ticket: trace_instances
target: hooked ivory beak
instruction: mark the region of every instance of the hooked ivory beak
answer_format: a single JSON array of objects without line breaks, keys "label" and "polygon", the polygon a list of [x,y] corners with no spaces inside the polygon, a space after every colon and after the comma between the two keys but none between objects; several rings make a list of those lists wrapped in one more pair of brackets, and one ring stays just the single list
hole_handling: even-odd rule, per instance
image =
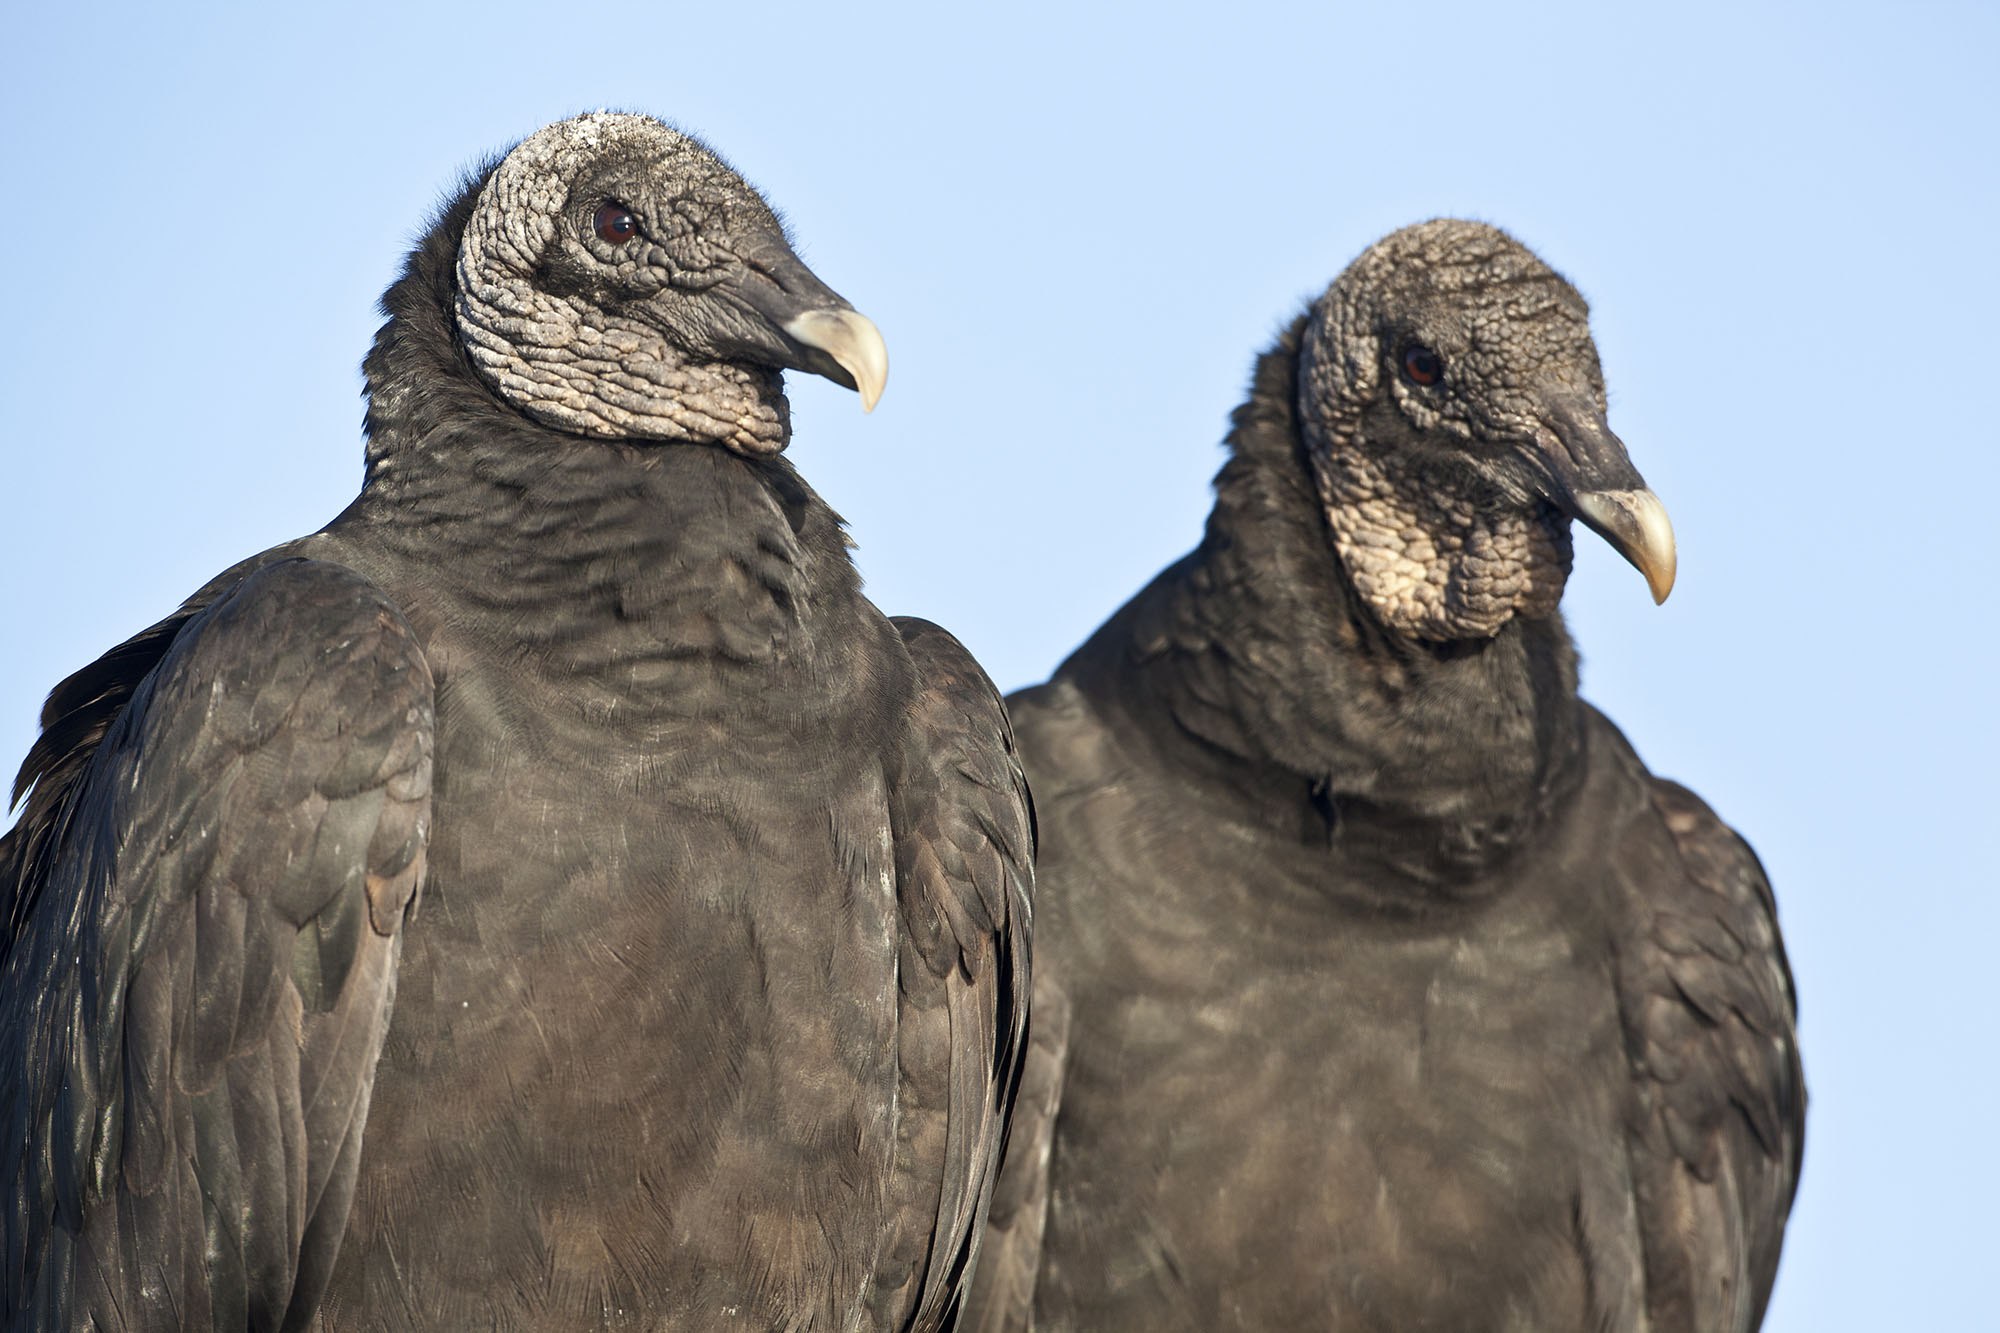
[{"label": "hooked ivory beak", "polygon": [[805,311],[783,325],[784,332],[799,343],[820,350],[833,359],[852,379],[852,386],[860,393],[864,411],[872,411],[883,391],[888,371],[886,345],[877,327],[866,317],[850,309],[821,309]]},{"label": "hooked ivory beak", "polygon": [[1572,499],[1579,517],[1645,576],[1656,604],[1664,603],[1675,584],[1677,560],[1674,533],[1665,507],[1649,488],[1629,490],[1577,492]]}]

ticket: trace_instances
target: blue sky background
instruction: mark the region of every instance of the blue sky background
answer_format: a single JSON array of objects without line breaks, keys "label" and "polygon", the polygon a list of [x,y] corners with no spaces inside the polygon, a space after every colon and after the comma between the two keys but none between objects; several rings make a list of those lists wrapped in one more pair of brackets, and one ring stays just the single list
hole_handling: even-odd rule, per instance
[{"label": "blue sky background", "polygon": [[1682,568],[1674,599],[1655,610],[1638,575],[1585,538],[1566,606],[1585,657],[1585,686],[1658,770],[1697,787],[1754,841],[1773,875],[1800,989],[1812,1109],[1803,1182],[1769,1329],[1989,1328],[1995,1197],[1995,810],[1996,357],[2000,355],[2000,9],[1990,5],[1586,6],[1251,4],[1070,12],[1068,6],[626,5],[55,6],[9,1],[0,53],[0,253],[8,257],[0,335],[1,757],[11,773],[48,687],[243,555],[321,525],[360,482],[358,366],[400,255],[462,166],[557,117],[600,105],[651,111],[707,136],[789,215],[809,263],[884,329],[894,371],[875,415],[827,383],[794,377],[797,463],[852,524],[873,597],[956,629],[1007,688],[1036,681],[1116,605],[1197,538],[1224,424],[1255,352],[1365,245],[1394,226],[1448,212],[1509,226],[1591,297],[1619,433],[1676,520]]}]

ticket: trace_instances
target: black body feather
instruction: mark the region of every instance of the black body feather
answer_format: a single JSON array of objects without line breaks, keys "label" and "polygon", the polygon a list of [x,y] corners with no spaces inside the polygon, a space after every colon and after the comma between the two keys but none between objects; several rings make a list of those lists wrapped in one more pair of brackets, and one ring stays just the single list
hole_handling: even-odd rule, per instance
[{"label": "black body feather", "polygon": [[1299,326],[1259,362],[1251,399],[1239,410],[1205,541],[1111,618],[1051,679],[1010,699],[1042,832],[1035,1030],[974,1307],[980,1329],[1109,1330],[1746,1330],[1761,1319],[1798,1170],[1804,1106],[1790,983],[1767,884],[1750,850],[1690,793],[1650,776],[1616,728],[1577,696],[1574,651],[1559,617],[1517,617],[1490,640],[1430,645],[1384,631],[1357,596],[1333,550],[1297,414]]},{"label": "black body feather", "polygon": [[0,848],[8,919],[0,1102],[12,1124],[0,1306],[7,1328],[947,1329],[958,1316],[1018,1069],[1025,1015],[1031,854],[1025,791],[1000,698],[962,647],[936,627],[891,624],[863,598],[838,519],[783,459],[703,444],[588,438],[536,424],[475,373],[454,324],[456,256],[480,183],[474,180],[413,253],[369,362],[369,477],[360,498],[323,530],[228,570],[176,614],[58,686],[22,778],[28,808]]}]

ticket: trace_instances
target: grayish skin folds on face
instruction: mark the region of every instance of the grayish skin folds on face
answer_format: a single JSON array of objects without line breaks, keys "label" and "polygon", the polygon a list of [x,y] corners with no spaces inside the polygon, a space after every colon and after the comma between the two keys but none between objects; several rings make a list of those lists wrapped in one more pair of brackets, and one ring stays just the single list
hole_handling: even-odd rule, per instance
[{"label": "grayish skin folds on face", "polygon": [[[1340,558],[1360,596],[1383,624],[1413,638],[1432,641],[1490,638],[1516,614],[1541,619],[1555,614],[1571,565],[1570,520],[1524,487],[1534,446],[1554,438],[1544,418],[1550,390],[1604,407],[1602,379],[1582,296],[1524,247],[1494,227],[1456,220],[1439,220],[1399,230],[1364,252],[1313,306],[1303,353],[1300,406],[1317,482]],[[1444,360],[1444,378],[1434,387],[1412,383],[1399,366],[1410,345],[1429,347]]]},{"label": "grayish skin folds on face", "polygon": [[[499,394],[539,423],[594,437],[718,442],[746,455],[774,455],[789,442],[789,412],[778,371],[702,354],[714,330],[750,313],[701,299],[742,262],[742,253],[783,242],[782,227],[750,187],[702,146],[647,116],[599,112],[550,125],[518,145],[492,174],[464,233],[458,268],[458,327],[476,367]],[[621,246],[605,242],[591,229],[594,212],[609,199],[629,207],[643,234]],[[606,159],[649,164],[607,175],[597,165]]]}]

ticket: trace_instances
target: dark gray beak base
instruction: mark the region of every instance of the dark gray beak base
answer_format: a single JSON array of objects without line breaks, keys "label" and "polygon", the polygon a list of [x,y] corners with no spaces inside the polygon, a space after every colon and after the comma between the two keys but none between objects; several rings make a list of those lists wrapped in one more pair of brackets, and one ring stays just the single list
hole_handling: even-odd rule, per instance
[{"label": "dark gray beak base", "polygon": [[746,259],[747,273],[737,291],[783,345],[786,366],[825,377],[860,393],[864,409],[871,412],[882,394],[888,371],[886,346],[877,326],[827,287],[783,243],[774,243]]},{"label": "dark gray beak base", "polygon": [[1665,602],[1675,583],[1677,563],[1676,541],[1667,511],[1632,464],[1625,447],[1594,407],[1580,408],[1563,403],[1548,412],[1554,447],[1543,447],[1537,460],[1546,472],[1550,502],[1601,536],[1645,577],[1656,605]]}]

